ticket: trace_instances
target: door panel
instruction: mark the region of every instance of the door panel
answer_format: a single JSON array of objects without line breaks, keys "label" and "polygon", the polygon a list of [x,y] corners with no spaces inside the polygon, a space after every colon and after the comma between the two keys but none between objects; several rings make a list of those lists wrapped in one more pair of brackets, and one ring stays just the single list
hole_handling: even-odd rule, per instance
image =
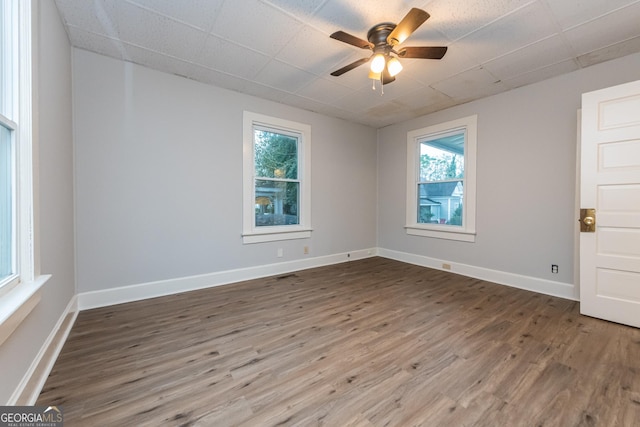
[{"label": "door panel", "polygon": [[604,144],[600,146],[600,151],[599,158],[601,159],[600,170],[605,171],[609,171],[613,169],[634,169],[638,167],[635,159],[640,158],[640,140],[634,140],[615,143]]},{"label": "door panel", "polygon": [[583,95],[581,135],[581,208],[596,208],[596,232],[580,234],[580,292],[581,310],[583,314],[630,325],[640,328],[640,81],[589,93]]},{"label": "door panel", "polygon": [[627,300],[640,300],[640,287],[636,285],[640,279],[640,273],[621,271],[623,270],[615,270],[600,268],[598,270],[598,296],[603,297],[617,298]]},{"label": "door panel", "polygon": [[615,228],[605,228],[601,226],[599,233],[597,252],[603,256],[623,256],[640,260],[640,230],[621,231]]}]

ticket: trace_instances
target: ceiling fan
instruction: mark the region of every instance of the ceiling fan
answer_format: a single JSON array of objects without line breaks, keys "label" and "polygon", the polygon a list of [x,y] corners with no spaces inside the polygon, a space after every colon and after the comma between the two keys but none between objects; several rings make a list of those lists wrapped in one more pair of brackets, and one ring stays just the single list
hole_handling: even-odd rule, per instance
[{"label": "ceiling fan", "polygon": [[417,47],[407,46],[396,51],[395,47],[403,42],[421,25],[431,16],[426,11],[413,7],[398,25],[386,22],[375,25],[367,32],[367,41],[342,31],[333,32],[330,37],[339,41],[364,49],[369,49],[373,53],[368,57],[360,59],[341,68],[331,73],[332,76],[339,76],[371,60],[369,79],[380,80],[383,85],[395,81],[395,76],[403,69],[398,58],[441,59],[445,54],[448,47]]}]

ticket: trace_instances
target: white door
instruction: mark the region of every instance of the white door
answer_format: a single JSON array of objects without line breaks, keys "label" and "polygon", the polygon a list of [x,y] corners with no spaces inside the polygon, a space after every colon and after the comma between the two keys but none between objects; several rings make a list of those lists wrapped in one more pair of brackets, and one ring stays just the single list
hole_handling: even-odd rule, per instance
[{"label": "white door", "polygon": [[580,232],[580,305],[582,314],[633,326],[640,327],[640,81],[630,83],[584,94],[582,98],[581,153],[581,189],[580,208],[595,208],[595,232]]}]

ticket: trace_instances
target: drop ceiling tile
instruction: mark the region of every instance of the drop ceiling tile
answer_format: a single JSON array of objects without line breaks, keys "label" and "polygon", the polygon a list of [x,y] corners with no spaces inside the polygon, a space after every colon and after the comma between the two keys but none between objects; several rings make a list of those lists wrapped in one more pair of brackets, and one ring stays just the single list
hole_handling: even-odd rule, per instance
[{"label": "drop ceiling tile", "polygon": [[381,96],[380,91],[373,91],[370,86],[367,88],[362,88],[357,91],[351,92],[342,97],[332,101],[332,105],[340,109],[353,112],[362,112],[369,108]]},{"label": "drop ceiling tile", "polygon": [[396,2],[385,0],[350,1],[330,0],[321,7],[310,21],[312,25],[329,34],[341,30],[366,40],[367,33],[370,28],[379,23],[386,22],[399,23],[412,7],[416,7],[425,2],[411,1],[400,1]]},{"label": "drop ceiling tile", "polygon": [[541,41],[527,46],[508,54],[483,64],[484,68],[488,70],[495,76],[503,80],[570,59],[572,58],[571,51],[564,39],[561,35],[555,35]]},{"label": "drop ceiling tile", "polygon": [[106,0],[99,2],[80,2],[76,0],[56,0],[56,4],[59,10],[63,10],[62,18],[65,24],[72,25],[83,30],[112,37],[117,37],[119,25],[116,13],[116,9],[119,3],[118,0]]},{"label": "drop ceiling tile", "polygon": [[[577,58],[579,63],[583,67],[587,67],[602,62],[621,57],[638,52],[640,52],[640,36],[628,40],[582,55]],[[638,69],[640,69],[640,64],[638,64]]]},{"label": "drop ceiling tile", "polygon": [[436,90],[430,87],[419,87],[410,94],[406,94],[401,97],[393,100],[394,102],[407,107],[412,110],[421,109],[425,108],[425,106],[436,105],[451,105],[453,101],[451,98]]},{"label": "drop ceiling tile", "polygon": [[210,30],[221,6],[224,0],[189,0],[188,4],[173,0],[126,0],[130,3],[155,11],[160,14],[167,16],[186,24],[194,26],[207,32]]},{"label": "drop ceiling tile", "polygon": [[373,117],[378,118],[382,120],[387,119],[391,116],[395,116],[400,115],[404,117],[406,116],[405,120],[410,117],[410,114],[405,108],[402,104],[397,103],[393,101],[389,101],[382,104],[373,106],[367,110],[367,114]]},{"label": "drop ceiling tile", "polygon": [[118,35],[123,41],[152,50],[186,60],[195,60],[206,42],[207,33],[132,4],[120,1],[117,8],[117,13],[119,25]]},{"label": "drop ceiling tile", "polygon": [[272,59],[260,72],[255,79],[258,83],[281,90],[291,93],[294,93],[312,82],[317,77],[312,74],[296,68],[287,64]]},{"label": "drop ceiling tile", "polygon": [[286,91],[280,90],[275,88],[258,83],[254,81],[246,81],[241,92],[261,98],[271,100],[277,102],[281,102],[290,94]]},{"label": "drop ceiling tile", "polygon": [[325,113],[329,111],[331,107],[330,106],[315,99],[312,99],[294,94],[288,94],[282,98],[282,102],[288,105],[303,109],[309,111],[320,113]]},{"label": "drop ceiling tile", "polygon": [[204,48],[195,62],[207,67],[243,78],[251,79],[255,77],[265,65],[269,62],[270,58],[262,54],[212,35],[207,38]]},{"label": "drop ceiling tile", "polygon": [[428,22],[436,29],[451,40],[456,40],[479,29],[504,15],[532,2],[531,0],[436,0],[427,4],[425,9],[431,16]]},{"label": "drop ceiling tile", "polygon": [[273,5],[295,16],[299,19],[303,20],[314,14],[327,0],[262,0],[265,2]]},{"label": "drop ceiling tile", "polygon": [[357,114],[344,110],[336,109],[334,112],[333,116],[343,120],[357,123],[374,128],[378,128],[377,124],[377,120],[373,120],[365,115]]},{"label": "drop ceiling tile", "polygon": [[431,86],[436,90],[458,101],[466,101],[497,93],[501,90],[509,89],[486,70],[482,66],[474,69],[466,71],[450,78],[437,83]]},{"label": "drop ceiling tile", "polygon": [[308,85],[297,91],[296,94],[303,97],[310,98],[322,103],[329,104],[333,102],[334,100],[342,97],[354,91],[331,80],[323,78],[319,78],[314,80]]},{"label": "drop ceiling tile", "polygon": [[302,26],[300,22],[276,8],[257,0],[245,0],[241,1],[226,1],[221,9],[212,29],[212,33],[220,37],[261,52],[269,56],[275,55],[295,36]]},{"label": "drop ceiling tile", "polygon": [[576,54],[580,55],[600,49],[636,37],[640,35],[640,1],[630,6],[618,10],[600,18],[578,26],[569,30],[564,33],[573,47]]},{"label": "drop ceiling tile", "polygon": [[[329,75],[337,64],[345,60],[351,55],[352,51],[343,44],[331,38],[327,35],[306,25],[294,38],[292,38],[276,58],[281,61],[305,70],[312,73],[320,76]],[[368,56],[370,51],[363,51],[363,55]]]},{"label": "drop ceiling tile", "polygon": [[423,106],[415,108],[411,110],[415,118],[426,115],[457,105],[457,102],[451,98],[445,96],[437,102],[430,103]]},{"label": "drop ceiling tile", "polygon": [[501,56],[530,44],[548,37],[556,33],[557,29],[546,8],[536,2],[518,10],[462,39],[468,53],[482,63]]},{"label": "drop ceiling tile", "polygon": [[127,44],[115,38],[111,38],[101,35],[88,32],[80,28],[69,25],[67,28],[70,40],[74,47],[75,47],[97,53],[114,58],[126,60],[131,60],[127,52]]},{"label": "drop ceiling tile", "polygon": [[226,73],[216,71],[195,65],[189,69],[188,76],[198,81],[208,84],[227,89],[247,93],[246,88],[251,82]]},{"label": "drop ceiling tile", "polygon": [[568,60],[555,64],[527,73],[508,79],[504,80],[504,83],[513,88],[519,87],[534,83],[579,69],[579,68],[575,60]]},{"label": "drop ceiling tile", "polygon": [[610,12],[631,4],[638,0],[546,0],[557,21],[563,30],[565,30],[600,17]]},{"label": "drop ceiling tile", "polygon": [[423,83],[420,83],[404,72],[400,72],[396,77],[396,80],[383,86],[383,91],[381,91],[379,82],[376,82],[376,88],[375,92],[379,93],[383,92],[383,96],[378,98],[380,102],[387,102],[391,100],[405,95],[410,94],[418,88],[424,87]]},{"label": "drop ceiling tile", "polygon": [[184,77],[193,78],[194,71],[197,66],[194,64],[149,50],[135,46],[127,45],[127,53],[129,57],[129,61],[157,70],[161,70],[166,73],[172,74]]}]

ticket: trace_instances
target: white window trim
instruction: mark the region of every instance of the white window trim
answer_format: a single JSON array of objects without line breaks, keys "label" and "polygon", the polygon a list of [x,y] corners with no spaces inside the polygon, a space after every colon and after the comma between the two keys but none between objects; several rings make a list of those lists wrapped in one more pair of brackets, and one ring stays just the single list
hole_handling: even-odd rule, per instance
[{"label": "white window trim", "polygon": [[19,26],[17,66],[14,70],[14,82],[17,76],[17,84],[13,86],[18,88],[18,93],[13,93],[14,104],[13,109],[18,118],[15,132],[18,170],[16,187],[17,195],[16,202],[18,206],[16,230],[18,234],[16,251],[17,255],[18,280],[0,289],[0,345],[8,338],[39,302],[41,289],[51,276],[39,274],[35,247],[36,231],[35,227],[34,170],[33,145],[35,144],[33,130],[33,105],[35,101],[35,94],[32,88],[32,82],[36,80],[32,74],[33,66],[32,59],[34,48],[32,34],[32,16],[37,15],[37,10],[32,10],[32,6],[38,8],[38,2],[20,1],[18,3]]},{"label": "white window trim", "polygon": [[[406,223],[405,228],[407,234],[411,235],[469,242],[475,242],[476,234],[476,165],[477,143],[477,114],[443,123],[411,131],[407,135],[407,176]],[[417,205],[418,195],[417,185],[419,174],[418,162],[419,158],[419,140],[431,134],[446,132],[458,128],[466,128],[465,149],[465,183],[464,194],[463,227],[443,224],[432,224],[418,223]]]},{"label": "white window trim", "polygon": [[[244,244],[248,244],[275,241],[310,238],[311,234],[311,161],[310,157],[311,147],[311,129],[309,125],[246,111],[244,111],[243,118],[243,229],[242,236]],[[300,217],[300,224],[296,225],[265,227],[255,227],[255,189],[253,131],[254,125],[263,126],[301,134],[300,155],[302,160],[299,164],[299,174],[301,178],[300,201],[301,208]]]}]

